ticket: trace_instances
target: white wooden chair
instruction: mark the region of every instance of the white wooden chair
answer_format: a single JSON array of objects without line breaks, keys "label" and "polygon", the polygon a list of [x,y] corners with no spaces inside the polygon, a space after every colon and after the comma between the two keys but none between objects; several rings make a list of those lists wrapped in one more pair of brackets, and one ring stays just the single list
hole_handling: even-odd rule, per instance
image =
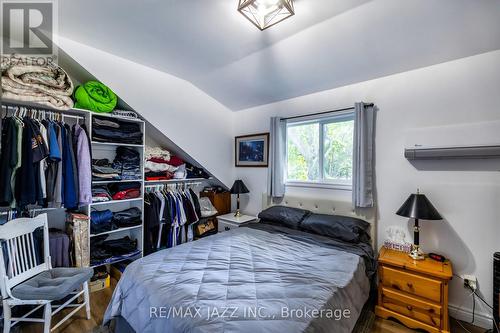
[{"label": "white wooden chair", "polygon": [[[49,236],[47,218],[47,214],[42,214],[34,218],[18,218],[0,226],[0,284],[4,316],[4,324],[3,333],[9,333],[12,326],[20,322],[39,322],[44,323],[44,333],[48,333],[54,330],[84,306],[86,310],[87,319],[90,319],[90,310],[88,280],[93,274],[92,268],[58,268],[52,269],[49,248]],[[43,262],[38,263],[35,246],[34,231],[43,226]],[[36,305],[36,307],[20,318],[11,317],[11,308],[20,305]],[[63,309],[69,307],[75,308],[51,329],[51,317]],[[43,318],[30,318],[29,316],[42,307],[44,307]],[[52,305],[52,301],[62,299],[70,295],[74,295],[61,305]],[[84,302],[80,304],[71,303],[83,294]],[[9,262],[4,262],[6,257]],[[56,308],[53,312],[52,308]]]}]

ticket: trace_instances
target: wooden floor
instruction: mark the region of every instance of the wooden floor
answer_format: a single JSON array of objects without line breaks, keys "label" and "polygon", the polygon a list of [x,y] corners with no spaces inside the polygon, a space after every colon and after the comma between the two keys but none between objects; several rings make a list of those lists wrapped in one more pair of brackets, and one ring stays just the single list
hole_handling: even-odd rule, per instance
[{"label": "wooden floor", "polygon": [[[85,314],[85,310],[81,309],[78,313],[68,320],[53,333],[76,333],[91,332],[96,328],[101,325],[104,313],[111,297],[113,289],[117,282],[112,278],[110,288],[90,294],[91,302],[91,309],[92,319],[87,321]],[[417,331],[409,329],[394,321],[377,318],[372,331],[374,333],[413,333]],[[20,331],[22,333],[41,333],[43,330],[41,323],[32,325],[23,326]],[[455,319],[451,318],[451,333],[469,333],[463,329]],[[472,333],[484,333],[486,330],[476,327],[466,323],[461,323],[466,329]],[[65,313],[54,316],[53,323],[64,317]]]}]

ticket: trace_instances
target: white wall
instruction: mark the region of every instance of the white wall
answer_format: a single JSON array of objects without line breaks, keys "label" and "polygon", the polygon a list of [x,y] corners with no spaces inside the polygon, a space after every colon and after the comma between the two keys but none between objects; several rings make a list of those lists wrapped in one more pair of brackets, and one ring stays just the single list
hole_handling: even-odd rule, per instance
[{"label": "white wall", "polygon": [[234,172],[232,159],[233,113],[228,109],[202,91],[186,81],[165,73],[74,41],[63,37],[59,37],[59,46],[82,66],[109,87],[129,105],[169,138],[201,165],[227,186],[231,186]]},{"label": "white wall", "polygon": [[[235,135],[241,135],[269,131],[269,117],[273,115],[295,115],[335,109],[353,105],[357,101],[374,102],[379,109],[376,132],[376,179],[378,198],[378,244],[382,244],[386,228],[391,225],[409,225],[407,220],[395,215],[396,211],[410,193],[418,187],[425,193],[445,218],[444,222],[423,221],[421,241],[424,251],[442,253],[453,261],[455,274],[473,274],[478,276],[480,288],[487,301],[492,302],[492,253],[500,250],[500,229],[500,161],[480,162],[434,162],[412,165],[403,157],[403,149],[408,141],[414,140],[416,128],[426,137],[426,127],[435,127],[430,131],[435,135],[436,129],[452,138],[452,142],[466,141],[485,123],[500,121],[500,50],[475,56],[377,79],[237,112],[235,120]],[[261,193],[266,191],[267,169],[236,168],[236,177],[244,180],[251,193],[242,200],[243,211],[256,214],[260,209]],[[459,279],[455,277],[451,284],[450,300],[452,313],[458,315],[456,307],[470,309],[472,302]],[[336,191],[320,189],[306,190],[294,188],[290,192],[312,196],[326,196],[350,200],[350,191]],[[494,131],[489,130],[488,135],[480,137],[484,141],[500,143],[500,130]],[[466,125],[463,131],[447,131],[440,126]],[[480,123],[473,132],[466,129],[469,123]],[[477,310],[487,315],[487,308],[478,306]]]}]

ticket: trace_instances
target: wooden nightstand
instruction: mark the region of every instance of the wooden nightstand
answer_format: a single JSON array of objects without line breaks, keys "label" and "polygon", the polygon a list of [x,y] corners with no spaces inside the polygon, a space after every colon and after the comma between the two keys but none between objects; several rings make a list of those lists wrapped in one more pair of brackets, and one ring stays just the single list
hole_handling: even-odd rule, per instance
[{"label": "wooden nightstand", "polygon": [[238,228],[239,226],[244,224],[257,222],[257,217],[253,216],[246,215],[242,215],[239,217],[235,217],[233,213],[217,216],[218,224],[218,232],[228,231],[232,229],[233,228]]},{"label": "wooden nightstand", "polygon": [[392,317],[409,327],[415,329],[419,328],[432,333],[449,333],[448,296],[448,285],[453,275],[451,262],[447,261],[443,263],[428,258],[416,262],[405,253],[382,248],[379,257],[378,280],[378,304],[375,311],[376,315],[385,319]]}]

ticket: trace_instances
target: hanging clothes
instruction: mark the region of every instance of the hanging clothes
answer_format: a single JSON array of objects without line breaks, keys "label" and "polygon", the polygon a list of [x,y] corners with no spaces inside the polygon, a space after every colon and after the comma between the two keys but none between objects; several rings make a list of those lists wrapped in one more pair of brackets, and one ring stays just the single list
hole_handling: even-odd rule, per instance
[{"label": "hanging clothes", "polygon": [[[14,107],[15,111],[9,117],[6,106],[2,106],[6,113],[0,122],[1,126],[0,177],[0,206],[23,209],[31,205],[55,208],[63,207],[73,209],[91,202],[91,163],[89,141],[88,135],[80,125],[76,125],[72,128],[63,122],[56,122],[52,116],[57,114],[49,111],[39,112],[33,109],[27,114],[23,108]],[[46,114],[51,116],[44,120]]]},{"label": "hanging clothes", "polygon": [[164,247],[168,248],[173,247],[186,242],[192,241],[194,237],[193,225],[200,220],[197,211],[199,208],[198,196],[192,190],[178,189],[164,189],[154,189],[145,193],[145,221],[145,252],[146,255]]},{"label": "hanging clothes", "polygon": [[92,200],[91,185],[88,180],[92,178],[91,168],[90,149],[88,142],[88,138],[86,133],[84,129],[80,126],[77,123],[74,127],[74,134],[76,141],[76,152],[78,163],[78,176],[79,198],[79,206],[91,204]]}]

